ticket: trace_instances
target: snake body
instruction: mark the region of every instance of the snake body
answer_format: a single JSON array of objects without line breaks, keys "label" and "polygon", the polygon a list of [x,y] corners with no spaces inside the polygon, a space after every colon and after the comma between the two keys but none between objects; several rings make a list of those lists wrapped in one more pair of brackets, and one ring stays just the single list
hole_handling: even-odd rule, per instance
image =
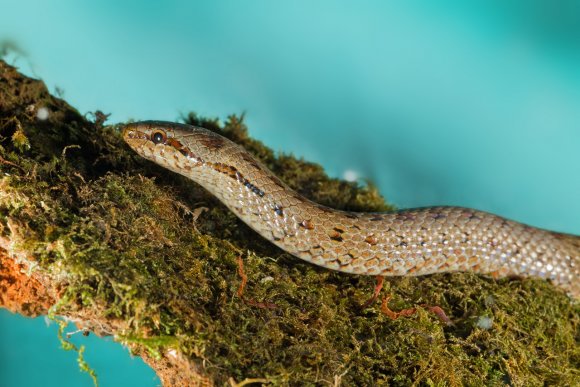
[{"label": "snake body", "polygon": [[337,210],[314,203],[291,189],[242,147],[215,133],[199,127],[159,121],[147,121],[127,124],[123,134],[125,141],[140,155],[168,169],[194,180],[214,195],[242,220],[261,235],[292,255],[325,268],[362,275],[387,276],[421,275],[454,271],[471,271],[499,278],[508,276],[545,278],[564,290],[573,298],[580,299],[580,237],[536,228],[481,211],[458,207],[431,207],[384,213],[358,213]]}]

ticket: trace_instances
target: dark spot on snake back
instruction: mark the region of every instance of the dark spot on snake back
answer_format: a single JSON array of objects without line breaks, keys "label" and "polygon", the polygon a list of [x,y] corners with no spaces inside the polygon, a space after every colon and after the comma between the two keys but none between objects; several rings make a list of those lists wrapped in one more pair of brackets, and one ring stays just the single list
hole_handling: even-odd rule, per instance
[{"label": "dark spot on snake back", "polygon": [[329,237],[330,239],[338,242],[342,242],[343,240],[342,233],[337,231],[336,228],[329,233]]},{"label": "dark spot on snake back", "polygon": [[274,211],[278,216],[282,216],[284,215],[283,212],[283,208],[281,206],[277,205],[274,206]]},{"label": "dark spot on snake back", "polygon": [[376,245],[378,242],[377,238],[372,234],[370,235],[369,235],[365,238],[365,242],[372,246],[372,245]]}]

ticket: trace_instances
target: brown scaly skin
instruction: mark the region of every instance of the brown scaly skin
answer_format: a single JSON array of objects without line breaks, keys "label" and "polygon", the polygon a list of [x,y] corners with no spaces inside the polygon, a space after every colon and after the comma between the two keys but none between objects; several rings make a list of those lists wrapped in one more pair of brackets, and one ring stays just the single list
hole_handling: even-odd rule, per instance
[{"label": "brown scaly skin", "polygon": [[206,129],[175,123],[155,121],[145,121],[126,125],[123,138],[138,154],[168,169],[192,179],[213,194],[241,219],[261,235],[286,251],[304,260],[326,268],[354,274],[382,276],[422,275],[449,271],[472,271],[497,277],[514,276],[547,278],[567,292],[572,298],[580,299],[580,237],[535,228],[488,213],[471,209],[455,207],[431,207],[387,213],[356,213],[335,210],[315,203],[301,196],[282,182],[242,147]]}]

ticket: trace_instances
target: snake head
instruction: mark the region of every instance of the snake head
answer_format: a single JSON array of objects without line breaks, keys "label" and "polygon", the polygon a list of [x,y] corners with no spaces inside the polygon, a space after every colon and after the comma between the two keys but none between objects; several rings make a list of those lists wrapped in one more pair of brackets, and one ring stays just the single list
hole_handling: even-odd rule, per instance
[{"label": "snake head", "polygon": [[143,121],[128,124],[124,127],[123,136],[126,143],[141,156],[171,170],[191,177],[192,168],[205,164],[203,162],[215,163],[221,161],[223,152],[235,145],[223,137],[206,129],[189,125],[158,121]]},{"label": "snake head", "polygon": [[167,140],[173,137],[172,123],[168,123],[160,121],[144,121],[126,124],[123,129],[123,138],[128,145],[144,157],[143,152],[145,148],[151,148],[157,145],[166,146],[167,144]]}]

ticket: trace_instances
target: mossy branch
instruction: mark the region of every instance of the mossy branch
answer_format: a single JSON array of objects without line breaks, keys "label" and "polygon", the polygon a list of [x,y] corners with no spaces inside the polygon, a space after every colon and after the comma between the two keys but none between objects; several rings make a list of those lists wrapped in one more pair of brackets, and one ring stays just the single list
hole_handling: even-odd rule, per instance
[{"label": "mossy branch", "polygon": [[[62,100],[51,96],[42,82],[25,77],[0,61],[0,284],[2,305],[26,315],[49,313],[71,319],[81,328],[103,335],[111,335],[153,366],[165,385],[219,384],[258,380],[277,385],[365,385],[385,383],[396,385],[423,384],[446,385],[573,385],[580,376],[580,308],[544,281],[497,281],[471,274],[444,274],[418,278],[393,279],[384,290],[393,294],[392,309],[422,304],[439,305],[456,324],[448,327],[422,309],[413,317],[394,321],[381,314],[377,306],[362,310],[358,307],[370,296],[373,278],[334,273],[300,262],[262,239],[198,186],[137,157],[122,143],[117,126],[105,126],[106,115],[96,112],[88,120]],[[313,200],[337,208],[365,211],[390,210],[375,188],[328,178],[320,166],[286,155],[279,155],[248,136],[242,117],[231,116],[222,124],[218,119],[204,119],[192,113],[181,119],[215,130],[246,147],[291,186]],[[240,281],[236,265],[241,250],[249,279],[246,298],[272,303],[276,308],[257,308],[241,301],[235,294]]]}]

